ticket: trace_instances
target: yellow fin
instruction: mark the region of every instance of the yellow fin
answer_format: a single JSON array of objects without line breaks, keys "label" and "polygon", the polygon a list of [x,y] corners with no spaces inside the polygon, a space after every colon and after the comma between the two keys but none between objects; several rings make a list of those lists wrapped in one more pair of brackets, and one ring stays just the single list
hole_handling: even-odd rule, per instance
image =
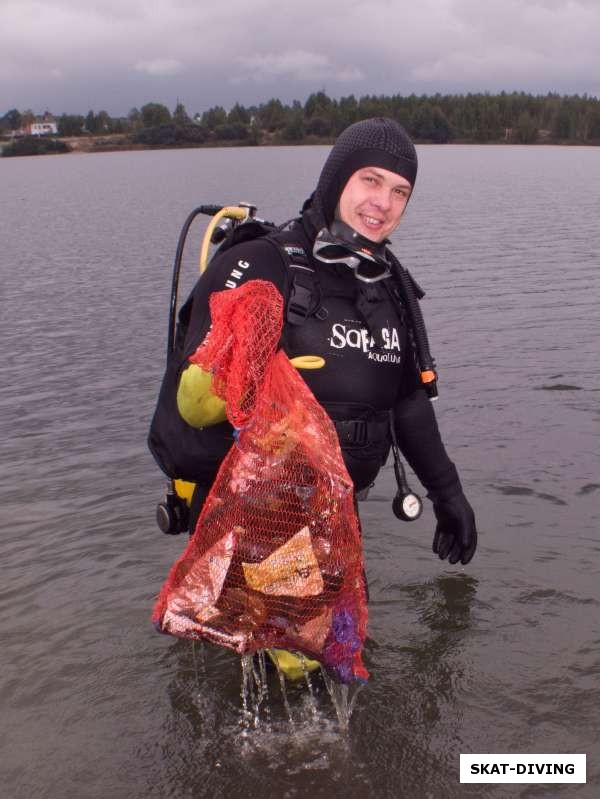
[{"label": "yellow fin", "polygon": [[320,667],[319,662],[286,650],[269,648],[265,650],[275,665],[284,675],[289,681],[297,681],[302,679],[306,673],[312,672]]}]

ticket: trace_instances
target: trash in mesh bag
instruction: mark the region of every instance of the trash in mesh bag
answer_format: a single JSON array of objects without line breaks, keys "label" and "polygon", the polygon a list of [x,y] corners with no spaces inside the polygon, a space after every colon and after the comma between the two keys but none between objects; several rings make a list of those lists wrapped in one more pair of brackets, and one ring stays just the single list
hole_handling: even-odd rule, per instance
[{"label": "trash in mesh bag", "polygon": [[265,648],[291,649],[319,661],[335,680],[345,683],[369,678],[361,657],[366,632],[367,612],[362,550],[351,480],[344,465],[334,425],[282,350],[277,351],[283,323],[283,299],[273,284],[255,279],[235,289],[213,294],[210,301],[211,330],[190,361],[213,373],[213,392],[226,401],[227,416],[235,428],[235,442],[224,460],[208,496],[187,549],[172,568],[155,605],[153,619],[159,631],[193,639],[202,638],[244,654]]}]

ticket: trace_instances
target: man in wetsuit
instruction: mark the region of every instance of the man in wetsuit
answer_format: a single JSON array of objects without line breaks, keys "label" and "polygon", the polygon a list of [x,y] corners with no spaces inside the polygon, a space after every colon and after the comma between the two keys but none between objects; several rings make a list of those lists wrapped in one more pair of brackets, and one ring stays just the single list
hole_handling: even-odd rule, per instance
[{"label": "man in wetsuit", "polygon": [[[432,551],[452,563],[469,563],[476,549],[477,537],[474,514],[464,494],[456,468],[445,451],[430,400],[420,379],[408,317],[388,247],[388,238],[400,221],[417,179],[417,154],[404,129],[391,119],[376,118],[353,124],[339,136],[324,166],[315,191],[305,203],[301,215],[285,232],[235,245],[213,259],[194,290],[188,308],[189,318],[184,347],[185,358],[193,354],[210,327],[208,299],[213,292],[234,288],[254,278],[272,282],[283,296],[287,307],[282,346],[290,358],[303,355],[321,356],[326,363],[322,369],[301,372],[305,381],[335,423],[346,465],[358,494],[371,485],[390,451],[390,409],[399,448],[426,489],[437,520]],[[182,418],[194,428],[202,427],[211,458],[198,466],[197,485],[191,516],[195,518],[233,438],[229,423],[207,424],[194,416],[194,366],[188,366],[181,374],[177,402]]]}]

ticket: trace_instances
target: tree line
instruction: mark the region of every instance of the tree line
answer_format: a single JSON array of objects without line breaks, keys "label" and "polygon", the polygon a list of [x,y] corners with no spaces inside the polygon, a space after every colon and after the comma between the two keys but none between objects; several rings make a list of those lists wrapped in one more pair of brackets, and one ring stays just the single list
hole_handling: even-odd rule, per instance
[{"label": "tree line", "polygon": [[[265,144],[330,141],[351,123],[374,116],[387,116],[399,121],[416,141],[442,143],[455,141],[484,143],[493,142],[536,143],[540,141],[574,143],[600,144],[600,99],[584,95],[563,96],[558,94],[536,95],[512,92],[448,95],[368,95],[358,98],[353,95],[334,100],[321,91],[310,95],[304,104],[296,100],[288,105],[274,98],[264,103],[246,107],[237,102],[229,111],[218,105],[191,117],[182,103],[178,103],[172,113],[164,104],[150,102],[140,108],[133,108],[126,117],[112,117],[105,111],[90,111],[86,116],[63,114],[56,118],[59,137],[123,134],[126,142],[149,146],[222,143]],[[8,136],[35,118],[31,111],[12,109],[0,118],[0,132]]]}]

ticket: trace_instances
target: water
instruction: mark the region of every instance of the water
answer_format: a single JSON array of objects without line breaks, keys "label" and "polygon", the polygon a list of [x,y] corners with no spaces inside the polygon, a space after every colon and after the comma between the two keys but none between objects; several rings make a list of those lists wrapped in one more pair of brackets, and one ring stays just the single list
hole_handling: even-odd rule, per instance
[{"label": "water", "polygon": [[[152,517],[164,483],[144,445],[163,365],[172,258],[179,229],[189,210],[201,202],[253,200],[265,217],[280,220],[294,214],[316,179],[326,148],[162,151],[13,159],[0,162],[1,318],[1,581],[0,764],[4,796],[22,798],[285,797],[597,797],[600,786],[599,389],[598,347],[600,162],[597,148],[422,147],[418,188],[395,240],[398,254],[429,293],[423,307],[442,376],[437,416],[481,527],[481,549],[468,568],[452,568],[431,556],[432,510],[410,525],[396,520],[390,510],[395,481],[389,464],[362,510],[371,601],[366,663],[373,678],[359,695],[346,733],[321,682],[287,689],[291,727],[275,674],[268,676],[268,723],[243,726],[240,658],[211,646],[193,652],[190,643],[155,634],[149,620],[153,599],[185,541],[160,535]],[[588,753],[588,785],[459,785],[457,760],[460,752]],[[196,254],[188,253],[184,282],[193,281]]]}]

